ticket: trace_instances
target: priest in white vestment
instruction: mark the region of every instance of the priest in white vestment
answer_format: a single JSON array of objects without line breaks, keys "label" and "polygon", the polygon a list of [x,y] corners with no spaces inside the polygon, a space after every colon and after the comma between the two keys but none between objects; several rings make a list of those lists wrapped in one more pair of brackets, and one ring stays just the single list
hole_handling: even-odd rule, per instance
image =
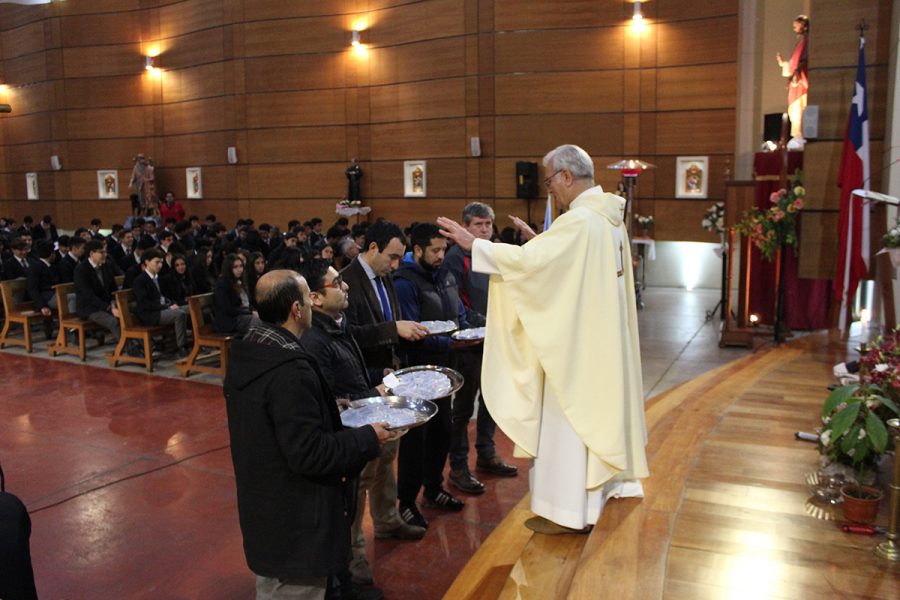
[{"label": "priest in white vestment", "polygon": [[530,474],[532,511],[538,516],[525,524],[541,533],[587,532],[596,522],[608,498],[642,496],[640,479],[648,476],[641,368],[630,243],[624,223],[625,200],[594,185],[594,166],[588,154],[578,146],[562,145],[544,156],[545,183],[558,208],[566,210],[548,230],[521,246],[478,240],[453,220],[438,218],[445,235],[473,254],[472,270],[491,274],[482,376],[482,397],[495,421],[516,445],[516,454],[534,458]]}]

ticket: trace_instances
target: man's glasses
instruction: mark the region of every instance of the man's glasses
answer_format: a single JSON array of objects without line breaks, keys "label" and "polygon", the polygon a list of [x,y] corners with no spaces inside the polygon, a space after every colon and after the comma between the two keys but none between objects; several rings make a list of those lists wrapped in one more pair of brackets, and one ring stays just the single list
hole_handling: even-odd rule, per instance
[{"label": "man's glasses", "polygon": [[341,290],[343,284],[343,280],[341,276],[338,276],[333,279],[331,283],[326,283],[328,284],[323,283],[322,288],[331,288]]},{"label": "man's glasses", "polygon": [[564,170],[565,169],[558,169],[556,171],[546,178],[545,178],[543,182],[545,187],[549,187],[550,184],[553,178],[558,174]]}]

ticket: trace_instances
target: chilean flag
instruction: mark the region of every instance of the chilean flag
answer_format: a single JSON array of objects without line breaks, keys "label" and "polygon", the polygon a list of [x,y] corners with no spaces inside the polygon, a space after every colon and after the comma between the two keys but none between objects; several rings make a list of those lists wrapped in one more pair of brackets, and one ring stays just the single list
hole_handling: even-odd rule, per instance
[{"label": "chilean flag", "polygon": [[861,36],[860,41],[857,73],[846,135],[843,148],[838,183],[841,189],[839,223],[839,245],[836,276],[833,283],[834,297],[841,307],[839,327],[844,330],[847,325],[848,306],[854,299],[859,282],[868,272],[870,245],[870,219],[868,207],[861,198],[852,195],[852,190],[859,188],[869,190],[870,165],[869,156],[869,134],[866,89],[864,52],[865,38]]}]

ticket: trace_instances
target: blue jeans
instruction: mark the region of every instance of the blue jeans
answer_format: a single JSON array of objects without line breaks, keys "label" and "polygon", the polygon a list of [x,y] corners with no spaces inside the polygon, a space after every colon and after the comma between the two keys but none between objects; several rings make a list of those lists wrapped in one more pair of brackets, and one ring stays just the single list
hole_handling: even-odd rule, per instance
[{"label": "blue jeans", "polygon": [[[482,356],[482,346],[471,349],[464,349],[455,354],[455,368],[465,377],[465,383],[453,399],[451,422],[450,465],[452,470],[468,470],[468,455],[469,451],[468,424],[474,412],[474,402],[480,387]],[[496,425],[482,400],[479,405],[476,427],[476,453],[478,458],[484,460],[492,459],[496,454],[494,439]]]}]

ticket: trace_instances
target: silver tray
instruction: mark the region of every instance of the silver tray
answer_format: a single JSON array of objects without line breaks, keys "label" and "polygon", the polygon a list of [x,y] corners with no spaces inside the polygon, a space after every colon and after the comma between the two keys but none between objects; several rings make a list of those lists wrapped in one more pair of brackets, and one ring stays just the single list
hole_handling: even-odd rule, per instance
[{"label": "silver tray", "polygon": [[451,335],[452,339],[459,341],[484,341],[486,328],[484,327],[475,327],[462,330],[458,330]]},{"label": "silver tray", "polygon": [[[350,407],[341,413],[341,420],[345,426],[355,428],[386,421],[392,424],[385,428],[390,430],[415,428],[427,423],[438,411],[438,407],[434,402],[427,400],[421,400],[400,396],[378,396],[357,400],[350,402]],[[406,416],[411,416],[415,421],[409,421]],[[392,411],[396,411],[396,415],[390,415]],[[385,419],[384,409],[388,411]],[[412,415],[405,411],[412,411]]]},{"label": "silver tray", "polygon": [[423,399],[428,400],[434,400],[450,396],[457,391],[463,386],[465,379],[460,373],[450,368],[446,367],[431,365],[420,365],[405,368],[394,371],[393,375],[402,380],[403,375],[423,371],[432,371],[441,373],[450,379],[451,389],[444,394],[439,396]]},{"label": "silver tray", "polygon": [[443,335],[457,330],[458,326],[452,321],[439,321],[433,320],[431,321],[421,321],[420,324],[426,327],[429,331],[429,335]]}]

